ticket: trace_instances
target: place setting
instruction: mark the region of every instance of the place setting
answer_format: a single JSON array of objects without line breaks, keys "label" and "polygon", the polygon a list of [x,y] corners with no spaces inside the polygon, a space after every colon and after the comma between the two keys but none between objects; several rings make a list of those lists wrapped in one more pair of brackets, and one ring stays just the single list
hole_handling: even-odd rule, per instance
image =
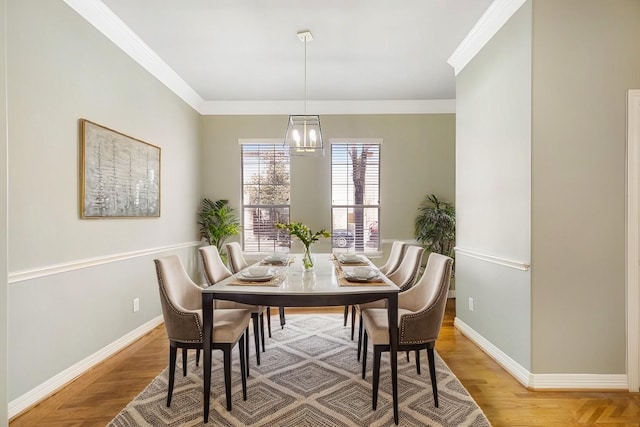
[{"label": "place setting", "polygon": [[369,264],[368,260],[361,255],[356,253],[344,253],[337,256],[334,256],[334,258],[340,265],[351,266],[368,266]]},{"label": "place setting", "polygon": [[229,283],[229,285],[277,286],[285,279],[281,269],[259,265],[255,265],[244,269],[237,273],[234,280]]},{"label": "place setting", "polygon": [[266,256],[260,261],[260,265],[284,266],[290,265],[294,262],[294,258],[287,253],[281,252],[274,252],[274,253]]},{"label": "place setting", "polygon": [[339,269],[339,282],[340,286],[353,286],[362,285],[381,284],[385,284],[380,272],[377,268],[368,266],[355,266],[357,267]]}]

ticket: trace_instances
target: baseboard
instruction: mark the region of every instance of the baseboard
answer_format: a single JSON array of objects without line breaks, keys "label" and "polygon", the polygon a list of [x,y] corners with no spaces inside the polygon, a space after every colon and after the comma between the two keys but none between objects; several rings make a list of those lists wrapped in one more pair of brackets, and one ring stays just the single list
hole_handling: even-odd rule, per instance
[{"label": "baseboard", "polygon": [[452,299],[450,298],[455,298],[456,296],[456,292],[457,291],[449,289],[451,290],[448,290],[448,294],[447,298]]},{"label": "baseboard", "polygon": [[454,321],[454,326],[501,366],[525,387],[532,390],[628,390],[628,378],[626,374],[533,374],[510,357],[457,317]]},{"label": "baseboard", "polygon": [[8,415],[10,419],[18,415],[52,394],[79,376],[148,333],[163,322],[163,316],[158,316],[135,329],[119,339],[79,362],[66,369],[25,394],[8,403]]}]

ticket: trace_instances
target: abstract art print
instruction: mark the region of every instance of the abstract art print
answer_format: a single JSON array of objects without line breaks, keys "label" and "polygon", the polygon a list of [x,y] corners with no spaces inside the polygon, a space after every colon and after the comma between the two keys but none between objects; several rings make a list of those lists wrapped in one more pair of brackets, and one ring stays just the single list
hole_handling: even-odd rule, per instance
[{"label": "abstract art print", "polygon": [[81,218],[89,218],[160,217],[160,148],[85,119],[80,119],[81,147]]}]

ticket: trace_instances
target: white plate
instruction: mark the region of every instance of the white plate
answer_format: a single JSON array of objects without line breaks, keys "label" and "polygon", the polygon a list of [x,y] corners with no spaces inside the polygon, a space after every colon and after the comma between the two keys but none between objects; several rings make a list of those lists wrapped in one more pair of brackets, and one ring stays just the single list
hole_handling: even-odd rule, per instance
[{"label": "white plate", "polygon": [[289,258],[288,255],[282,256],[277,256],[269,255],[264,258],[264,261],[268,262],[277,263],[281,263],[283,264],[287,262]]},{"label": "white plate", "polygon": [[265,275],[260,276],[256,276],[252,275],[248,272],[241,272],[239,276],[240,280],[251,281],[268,281],[274,278],[276,274],[272,273],[269,273]]},{"label": "white plate", "polygon": [[378,274],[376,271],[372,271],[369,276],[365,277],[359,277],[354,274],[349,272],[349,273],[345,272],[345,278],[349,281],[366,282],[374,280],[378,278]]},{"label": "white plate", "polygon": [[343,255],[339,257],[339,261],[346,264],[351,263],[359,263],[364,262],[364,261],[360,255],[344,257],[346,256]]}]

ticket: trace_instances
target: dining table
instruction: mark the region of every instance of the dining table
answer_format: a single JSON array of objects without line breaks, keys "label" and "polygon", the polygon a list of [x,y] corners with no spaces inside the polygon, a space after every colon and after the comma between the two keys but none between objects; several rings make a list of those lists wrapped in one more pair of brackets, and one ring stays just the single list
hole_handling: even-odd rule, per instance
[{"label": "dining table", "polygon": [[302,263],[303,254],[291,254],[283,259],[266,257],[252,266],[260,265],[269,268],[269,275],[264,278],[260,277],[253,278],[246,272],[251,266],[218,283],[202,289],[203,330],[204,422],[208,423],[210,404],[210,397],[214,300],[225,300],[254,305],[289,307],[317,307],[362,304],[383,299],[387,299],[390,345],[390,357],[394,422],[398,424],[397,354],[398,336],[398,296],[399,288],[385,276],[379,273],[370,278],[356,278],[354,272],[358,267],[367,267],[378,270],[367,257],[361,255],[347,259],[338,254],[326,253],[313,254],[314,262],[313,270],[305,270]]}]

